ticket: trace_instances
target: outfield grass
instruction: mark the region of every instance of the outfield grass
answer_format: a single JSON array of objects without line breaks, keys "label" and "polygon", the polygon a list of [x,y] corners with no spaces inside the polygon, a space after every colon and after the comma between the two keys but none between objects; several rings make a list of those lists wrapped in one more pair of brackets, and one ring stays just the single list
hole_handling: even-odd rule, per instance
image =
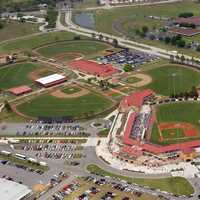
[{"label": "outfield grass", "polygon": [[0,42],[6,40],[13,39],[19,37],[24,36],[38,32],[39,32],[38,28],[39,28],[37,24],[27,23],[22,23],[15,21],[11,21],[8,23],[4,22],[4,27],[0,32]]},{"label": "outfield grass", "polygon": [[[38,36],[33,36],[26,38],[22,39],[18,39],[14,41],[10,41],[0,46],[0,53],[5,52],[9,52],[24,51],[28,51],[39,46],[41,46],[50,43],[66,40],[73,40],[74,34],[69,32],[50,32],[52,33],[37,35]],[[80,38],[84,38],[86,37],[82,37]]]},{"label": "outfield grass", "polygon": [[166,64],[159,68],[157,68],[146,71],[147,74],[151,76],[153,81],[144,88],[149,88],[153,89],[156,93],[167,96],[174,94],[174,89],[176,93],[185,92],[189,90],[194,86],[196,86],[200,84],[200,73],[194,70],[177,65],[170,64]]},{"label": "outfield grass", "polygon": [[182,102],[178,103],[161,105],[156,108],[158,123],[167,122],[187,122],[193,124],[199,128],[200,129],[199,117],[200,109],[200,104],[196,102]]},{"label": "outfield grass", "polygon": [[78,41],[73,41],[69,42],[59,43],[38,49],[38,53],[39,53],[44,56],[50,58],[50,57],[54,57],[64,53],[71,53],[69,52],[79,53],[83,54],[87,56],[88,55],[95,54],[104,50],[108,48],[108,47],[109,46],[104,43],[102,43],[90,40],[82,40]]},{"label": "outfield grass", "polygon": [[17,108],[19,111],[29,116],[35,117],[42,116],[49,116],[53,117],[60,116],[70,116],[76,118],[86,117],[89,115],[91,116],[108,108],[111,106],[112,102],[106,98],[97,94],[93,93],[90,93],[87,95],[76,98],[62,98],[64,99],[54,97],[49,94],[45,94],[37,97],[25,103],[18,105]]},{"label": "outfield grass", "polygon": [[147,179],[140,178],[136,178],[128,177],[120,175],[115,174],[104,170],[98,166],[94,164],[91,164],[87,166],[87,170],[91,173],[96,173],[100,175],[114,177],[119,178],[128,182],[135,183],[142,186],[147,186],[151,188],[159,189],[163,191],[166,191],[172,193],[176,195],[189,195],[194,193],[194,190],[190,183],[184,178],[180,177],[175,177],[165,178],[155,179],[145,178]]},{"label": "outfield grass", "polygon": [[18,63],[20,64],[16,64],[8,65],[4,67],[0,68],[0,88],[3,89],[8,89],[17,86],[24,85],[28,85],[32,83],[32,81],[28,78],[28,74],[40,67],[36,64],[30,63]]}]

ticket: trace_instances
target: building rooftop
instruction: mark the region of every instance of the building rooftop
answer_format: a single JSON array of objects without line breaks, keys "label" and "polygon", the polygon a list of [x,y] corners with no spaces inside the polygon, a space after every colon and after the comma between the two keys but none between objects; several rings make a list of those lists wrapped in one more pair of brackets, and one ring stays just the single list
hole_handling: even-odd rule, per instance
[{"label": "building rooftop", "polygon": [[73,69],[80,71],[84,73],[90,74],[101,77],[108,77],[119,72],[119,70],[114,67],[110,64],[100,64],[93,61],[92,61],[81,59],[82,60],[73,61],[69,63],[69,66]]},{"label": "building rooftop", "polygon": [[54,74],[44,77],[41,78],[36,80],[36,82],[40,83],[44,85],[49,84],[53,82],[54,82],[67,78],[65,76],[58,74]]},{"label": "building rooftop", "polygon": [[0,199],[5,200],[19,200],[21,199],[30,193],[31,193],[31,190],[26,186],[12,181],[8,181],[10,180],[0,178]]},{"label": "building rooftop", "polygon": [[14,94],[15,95],[19,95],[25,93],[30,92],[33,90],[28,86],[25,85],[21,86],[12,88],[11,87],[8,91]]}]

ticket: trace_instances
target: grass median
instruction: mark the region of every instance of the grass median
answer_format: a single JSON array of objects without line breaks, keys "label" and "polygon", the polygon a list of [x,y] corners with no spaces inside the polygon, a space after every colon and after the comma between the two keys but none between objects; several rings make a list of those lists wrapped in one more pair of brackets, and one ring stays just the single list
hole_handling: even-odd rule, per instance
[{"label": "grass median", "polygon": [[15,157],[11,155],[9,156],[0,154],[0,160],[5,160],[11,162],[13,164],[18,165],[22,165],[22,166],[36,170],[47,171],[49,169],[48,166],[42,166],[38,164],[34,163],[31,162],[27,160],[23,160]]},{"label": "grass median", "polygon": [[87,170],[91,173],[99,174],[99,175],[112,177],[121,179],[131,183],[135,183],[142,186],[147,186],[151,188],[157,189],[171,193],[172,193],[179,196],[182,195],[186,195],[188,196],[194,193],[194,190],[192,186],[185,178],[181,177],[177,177],[161,178],[157,179],[147,178],[146,179],[142,178],[136,178],[128,177],[112,173],[113,172],[106,171],[98,166],[94,164],[91,164],[87,166]]}]

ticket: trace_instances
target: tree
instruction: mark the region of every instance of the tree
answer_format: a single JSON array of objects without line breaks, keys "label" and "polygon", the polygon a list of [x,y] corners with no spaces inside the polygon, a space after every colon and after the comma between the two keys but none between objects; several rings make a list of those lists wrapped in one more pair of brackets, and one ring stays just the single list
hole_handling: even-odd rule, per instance
[{"label": "tree", "polygon": [[94,33],[90,34],[92,35],[92,38],[96,38],[96,34]]},{"label": "tree", "polygon": [[129,72],[133,70],[133,68],[131,64],[127,64],[123,66],[125,67],[123,68],[125,72]]},{"label": "tree", "polygon": [[179,40],[177,40],[176,43],[177,47],[182,48],[184,48],[186,44],[185,40],[181,39]]},{"label": "tree", "polygon": [[99,40],[103,40],[103,35],[101,33],[99,36]]},{"label": "tree", "polygon": [[165,43],[168,44],[171,42],[171,38],[167,36],[166,38],[165,36]]},{"label": "tree", "polygon": [[185,60],[185,58],[183,54],[182,53],[181,59],[180,57],[181,60],[182,65],[183,64]]},{"label": "tree", "polygon": [[12,110],[12,109],[8,101],[6,100],[5,99],[4,105],[7,112],[11,112]]},{"label": "tree", "polygon": [[148,28],[147,26],[143,26],[142,29],[142,31],[145,35],[147,33],[149,29]]},{"label": "tree", "polygon": [[114,47],[117,48],[118,46],[118,40],[117,39],[113,39],[113,43],[112,41]]}]

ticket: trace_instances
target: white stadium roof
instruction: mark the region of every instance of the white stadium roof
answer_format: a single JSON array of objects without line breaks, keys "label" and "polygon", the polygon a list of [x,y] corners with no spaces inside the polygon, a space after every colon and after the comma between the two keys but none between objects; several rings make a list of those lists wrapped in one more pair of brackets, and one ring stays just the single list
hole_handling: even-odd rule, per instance
[{"label": "white stadium roof", "polygon": [[6,179],[0,178],[0,199],[5,200],[19,200],[21,199],[30,193],[31,193],[31,191],[27,186],[11,181],[10,181]]},{"label": "white stadium roof", "polygon": [[59,74],[53,74],[45,77],[43,77],[41,78],[36,80],[36,82],[43,84],[43,85],[48,84],[53,82],[58,81],[67,77],[64,76]]}]

